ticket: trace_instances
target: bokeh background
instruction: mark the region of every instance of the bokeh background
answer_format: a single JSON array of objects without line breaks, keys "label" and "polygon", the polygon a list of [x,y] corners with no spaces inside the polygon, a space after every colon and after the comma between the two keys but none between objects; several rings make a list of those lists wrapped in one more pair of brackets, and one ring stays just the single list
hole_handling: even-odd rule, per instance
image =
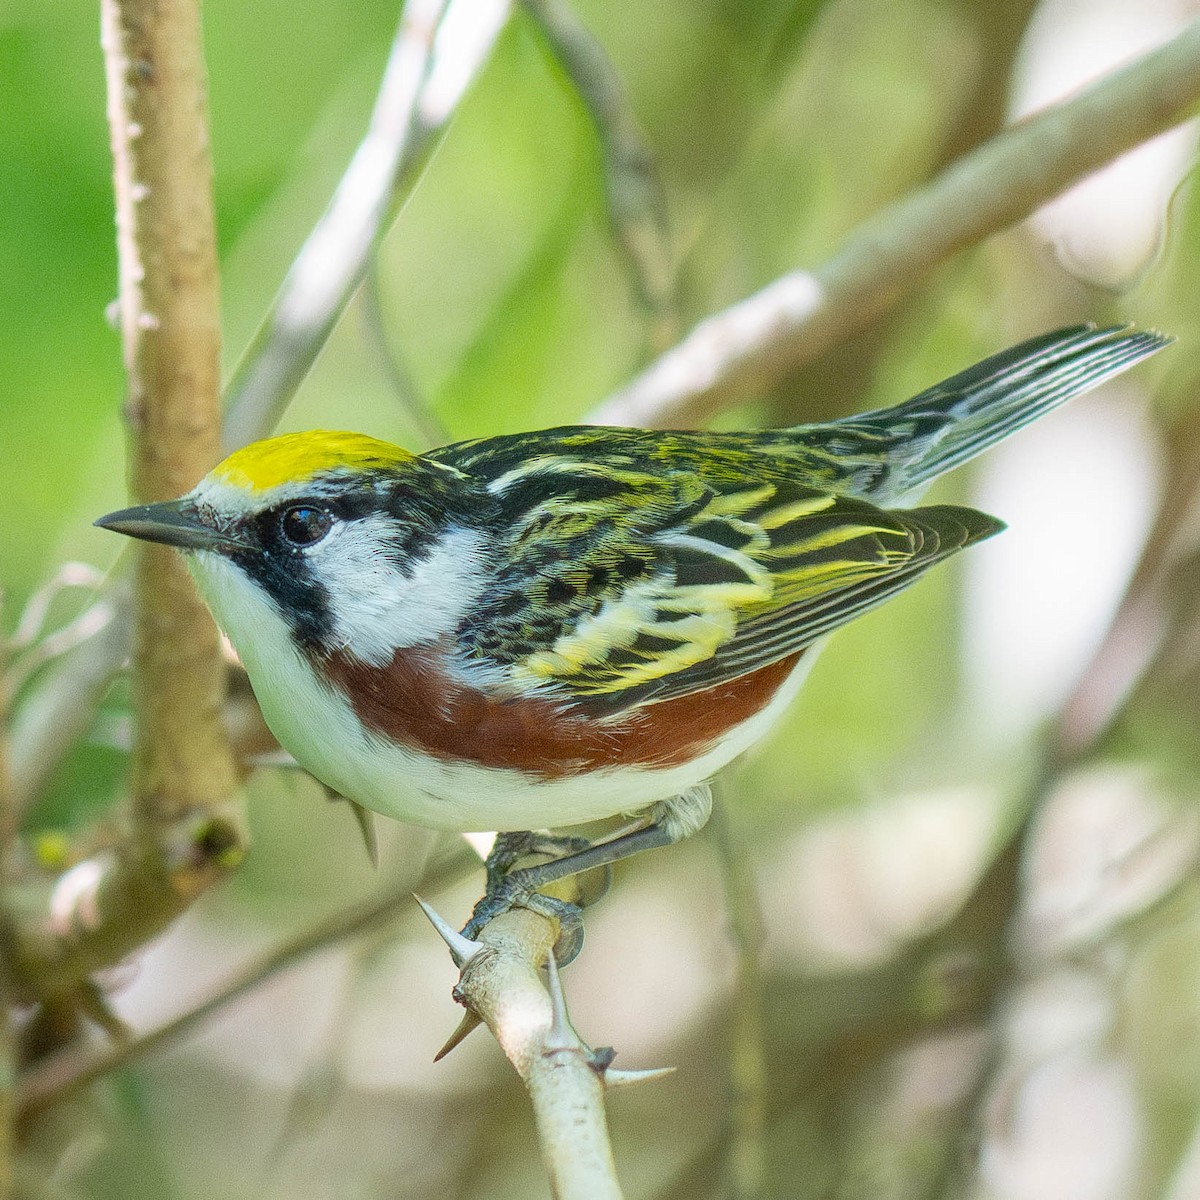
[{"label": "bokeh background", "polygon": [[[1022,337],[1077,320],[1128,320],[1177,334],[1178,345],[938,485],[938,498],[978,503],[1011,528],[836,636],[775,736],[722,781],[723,813],[703,837],[621,867],[613,893],[588,915],[588,948],[564,976],[576,1027],[628,1066],[676,1065],[673,1077],[610,1097],[615,1155],[629,1196],[918,1197],[1072,1200],[1200,1196],[1200,626],[1198,345],[1200,201],[1192,172],[1196,130],[1188,126],[1143,148],[1027,222],[953,259],[886,316],[719,420],[729,427],[817,419],[893,402]],[[677,334],[792,267],[820,264],[858,224],[1006,124],[1180,29],[1197,7],[1182,0],[753,0],[570,0],[612,61],[662,182],[678,301],[674,317],[648,311],[610,229],[596,127],[534,21],[518,13],[394,224],[373,273],[284,417],[283,428],[352,427],[419,449],[440,428],[447,440],[578,420]],[[457,1016],[447,955],[407,902],[386,923],[289,963],[194,1031],[39,1119],[27,1138],[32,1173],[50,1197],[540,1197],[546,1190],[523,1090],[485,1033],[432,1065]],[[120,344],[105,312],[116,294],[111,179],[96,12],[11,0],[0,11],[0,353],[7,377],[0,417],[0,573],[5,631],[67,562],[107,571],[119,548],[89,521],[124,502]],[[299,0],[205,4],[227,368],[231,372],[360,138],[398,17],[396,0],[327,5]],[[449,840],[390,825],[373,872],[351,817],[296,771],[260,769],[246,787],[253,848],[243,868],[152,947],[104,980],[115,1009],[137,1031],[183,1011],[242,965],[350,903],[450,860],[431,899],[452,920],[464,918],[480,884]],[[121,682],[25,819],[30,845],[70,845],[119,813],[129,729]],[[85,609],[92,572],[77,566],[48,613],[51,631]],[[41,678],[35,669],[14,696],[18,718]]]}]

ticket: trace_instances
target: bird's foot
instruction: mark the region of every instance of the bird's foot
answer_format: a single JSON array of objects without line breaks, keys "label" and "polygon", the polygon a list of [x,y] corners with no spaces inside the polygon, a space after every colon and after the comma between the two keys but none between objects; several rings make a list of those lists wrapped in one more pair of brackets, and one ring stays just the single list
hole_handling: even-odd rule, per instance
[{"label": "bird's foot", "polygon": [[493,919],[515,907],[523,908],[557,922],[560,930],[552,951],[560,967],[574,960],[582,948],[584,937],[582,911],[580,905],[538,892],[523,882],[519,871],[499,880],[475,905],[472,916],[462,930],[463,937],[475,940],[485,925]]},{"label": "bird's foot", "polygon": [[[611,879],[611,866],[606,862],[588,861],[595,848],[586,838],[529,831],[513,831],[499,834],[486,861],[486,889],[463,933],[472,940],[488,921],[513,907],[522,907],[557,921],[561,929],[554,953],[561,966],[575,959],[584,942],[581,910],[599,899],[607,892]],[[567,890],[567,897],[547,895],[539,889],[553,885]]]}]

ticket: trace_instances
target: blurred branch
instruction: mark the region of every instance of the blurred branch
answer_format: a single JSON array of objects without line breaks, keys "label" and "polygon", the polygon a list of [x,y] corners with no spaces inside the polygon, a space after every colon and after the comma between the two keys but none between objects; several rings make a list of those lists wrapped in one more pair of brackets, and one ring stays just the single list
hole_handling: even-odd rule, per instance
[{"label": "blurred branch", "polygon": [[70,868],[48,886],[39,879],[10,889],[14,927],[9,955],[20,1000],[27,1002],[73,994],[93,973],[116,964],[157,935],[211,885],[226,875],[242,860],[241,826],[223,815],[195,814],[158,830],[155,842],[135,837],[95,853]]},{"label": "blurred branch", "polygon": [[665,196],[649,149],[641,134],[621,82],[604,49],[563,0],[522,0],[589,114],[599,141],[608,213],[614,236],[631,272],[636,294],[652,318],[651,345],[656,351],[666,347],[677,334],[677,303]]},{"label": "blurred branch", "polygon": [[854,331],[898,301],[932,269],[958,251],[1022,219],[1073,184],[1130,149],[1186,119],[1200,101],[1200,21],[1195,21],[1165,46],[1108,75],[1079,94],[1024,121],[959,160],[927,186],[897,201],[853,234],[834,257],[811,271],[793,270],[736,305],[703,320],[688,336],[590,414],[600,424],[677,427],[694,425]]},{"label": "blurred branch", "polygon": [[[116,202],[120,321],[125,370],[131,493],[142,502],[174,497],[189,489],[215,462],[219,452],[219,312],[203,56],[197,0],[102,0],[102,29]],[[6,960],[17,996],[25,1000],[77,995],[95,970],[118,961],[160,931],[240,859],[241,828],[229,805],[238,785],[235,764],[221,721],[224,669],[218,634],[176,553],[154,546],[137,555],[133,589],[135,738],[131,777],[131,830],[124,842],[70,869],[53,887],[10,885],[6,899],[12,917]]]},{"label": "blurred branch", "polygon": [[[20,1078],[18,1111],[23,1121],[67,1099],[105,1075],[190,1034],[209,1017],[286,968],[334,944],[371,929],[393,918],[401,905],[410,905],[414,881],[406,872],[405,877],[358,904],[347,907],[284,940],[234,974],[230,979],[174,1018],[126,1042],[95,1051],[70,1048],[44,1060]],[[418,887],[441,886],[478,867],[478,859],[460,839],[453,840],[451,854],[437,856],[422,873]]]},{"label": "blurred branch", "polygon": [[16,1079],[18,1056],[18,1041],[13,1022],[14,1015],[11,943],[11,919],[8,909],[10,871],[17,827],[17,811],[10,781],[7,750],[8,738],[8,689],[3,669],[7,664],[7,647],[0,643],[0,1200],[7,1200],[15,1195],[16,1122],[17,1114]]},{"label": "blurred branch", "polygon": [[960,16],[973,32],[978,63],[970,92],[962,98],[960,119],[955,121],[938,153],[939,164],[945,166],[995,134],[1006,124],[1006,111],[1018,56],[1031,17],[1038,6],[1038,0],[1007,0],[1005,4],[980,5],[973,0],[953,0]]},{"label": "blurred branch", "polygon": [[727,914],[736,957],[732,1002],[728,1076],[729,1095],[727,1143],[724,1164],[728,1193],[732,1200],[749,1200],[762,1195],[766,1171],[766,1104],[767,1076],[763,1040],[763,1000],[762,955],[765,928],[753,877],[747,867],[744,850],[735,841],[722,788],[717,789],[709,826],[723,876]]},{"label": "blurred branch", "polygon": [[508,0],[407,0],[367,131],[326,210],[292,264],[273,307],[228,386],[224,444],[230,450],[264,435],[275,425],[362,280],[400,202],[410,189],[468,87],[480,73],[511,10]]},{"label": "blurred branch", "polygon": [[[915,283],[905,303],[877,313],[854,330],[854,336],[837,341],[776,381],[765,416],[766,424],[781,425],[835,419],[855,410],[878,376],[883,355],[915,322],[919,328],[922,307],[943,311],[945,296],[969,264],[962,260],[947,271],[930,271],[924,279]],[[1004,4],[980,5],[973,0],[956,0],[960,18],[972,31],[973,86],[959,99],[956,118],[939,125],[940,138],[922,182],[945,170],[951,163],[1001,131],[1006,122],[1005,106],[1023,35],[1037,0],[1007,0]]]},{"label": "blurred branch", "polygon": [[449,434],[426,401],[400,353],[392,344],[384,311],[380,273],[377,258],[369,266],[366,278],[358,296],[358,309],[368,345],[373,346],[384,378],[425,449],[442,445],[450,440]]},{"label": "blurred branch", "polygon": [[1186,517],[1200,498],[1200,408],[1190,409],[1180,427],[1172,430],[1165,447],[1169,465],[1160,502],[1136,566],[1108,630],[1064,703],[1053,732],[1054,752],[1068,762],[1075,761],[1096,743],[1117,717],[1127,697],[1150,664],[1166,631],[1161,592],[1166,571],[1179,549],[1180,534],[1186,527]]},{"label": "blurred branch", "polygon": [[110,620],[85,642],[50,665],[13,715],[10,757],[13,801],[18,812],[25,812],[44,789],[67,751],[87,732],[116,672],[128,656],[132,625],[127,588],[115,583],[109,587]]}]

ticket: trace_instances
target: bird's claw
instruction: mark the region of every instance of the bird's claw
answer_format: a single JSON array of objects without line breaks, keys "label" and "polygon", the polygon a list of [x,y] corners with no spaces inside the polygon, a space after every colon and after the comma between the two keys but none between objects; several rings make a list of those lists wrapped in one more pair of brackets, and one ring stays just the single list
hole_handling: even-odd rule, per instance
[{"label": "bird's claw", "polygon": [[584,928],[581,909],[578,905],[546,895],[522,886],[514,875],[500,880],[475,906],[472,916],[462,930],[463,937],[475,940],[488,922],[515,907],[523,908],[557,922],[560,930],[552,951],[559,966],[565,966],[578,956],[584,942]]}]

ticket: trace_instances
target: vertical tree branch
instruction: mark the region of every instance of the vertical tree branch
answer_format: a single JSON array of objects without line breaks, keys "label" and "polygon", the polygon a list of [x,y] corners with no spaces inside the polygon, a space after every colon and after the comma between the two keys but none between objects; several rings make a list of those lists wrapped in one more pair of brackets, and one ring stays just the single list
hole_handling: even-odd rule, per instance
[{"label": "vertical tree branch", "polygon": [[666,200],[649,148],[636,121],[623,85],[601,43],[590,33],[571,7],[562,0],[524,0],[524,8],[532,17],[589,114],[598,138],[609,219],[616,245],[627,263],[636,296],[651,319],[650,346],[653,351],[663,351],[677,335],[677,293]]},{"label": "vertical tree branch", "polygon": [[763,915],[744,848],[738,845],[730,823],[723,787],[718,786],[709,827],[723,879],[729,933],[735,952],[735,978],[730,1007],[730,1041],[727,1072],[728,1107],[722,1165],[726,1191],[731,1200],[745,1200],[762,1195],[766,1171],[767,1066],[764,1047],[763,976],[762,954],[765,935]]},{"label": "vertical tree branch", "polygon": [[[101,13],[116,196],[120,320],[125,368],[131,492],[141,502],[171,498],[189,489],[215,462],[219,453],[217,273],[203,63],[197,0],[102,0]],[[240,859],[240,826],[223,810],[238,784],[234,760],[220,720],[224,671],[217,632],[177,555],[157,546],[140,552],[134,579],[134,674],[135,741],[131,781],[131,838],[72,867],[44,897],[41,881],[24,890],[25,920],[13,919],[5,958],[20,999],[75,1000],[94,971],[118,961],[162,930],[206,887]]]},{"label": "vertical tree branch", "polygon": [[[116,195],[120,324],[124,353],[131,493],[138,502],[164,501],[190,489],[219,457],[219,320],[212,180],[199,9],[195,0],[102,0],[101,12]],[[135,824],[153,842],[187,814],[209,812],[233,793],[236,779],[232,757],[218,718],[223,683],[218,635],[177,554],[157,546],[141,550],[135,583],[134,704],[137,717],[132,786]]]}]

